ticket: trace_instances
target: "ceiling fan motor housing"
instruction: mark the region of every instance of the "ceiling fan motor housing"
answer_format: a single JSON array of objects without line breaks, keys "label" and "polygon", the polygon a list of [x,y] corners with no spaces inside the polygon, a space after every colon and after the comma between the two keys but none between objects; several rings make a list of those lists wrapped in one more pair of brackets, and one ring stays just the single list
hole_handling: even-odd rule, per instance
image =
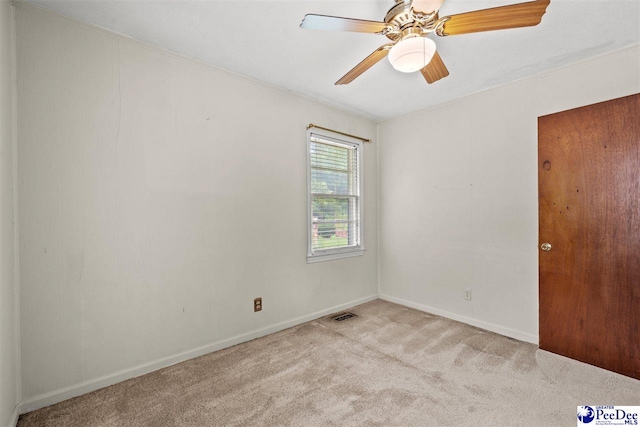
[{"label": "ceiling fan motor housing", "polygon": [[392,31],[385,34],[390,40],[395,41],[410,37],[423,36],[435,30],[436,24],[438,20],[438,13],[434,12],[428,15],[417,14],[411,9],[411,0],[396,0],[396,4],[390,9],[385,17],[384,22],[390,24],[399,29],[399,31]]}]

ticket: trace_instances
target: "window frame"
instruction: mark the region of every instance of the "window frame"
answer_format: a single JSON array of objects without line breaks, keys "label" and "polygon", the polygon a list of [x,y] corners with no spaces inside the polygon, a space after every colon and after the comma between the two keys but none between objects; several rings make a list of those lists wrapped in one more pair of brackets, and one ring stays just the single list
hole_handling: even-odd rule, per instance
[{"label": "window frame", "polygon": [[[316,128],[309,128],[307,132],[306,142],[307,170],[307,259],[307,263],[313,263],[358,256],[362,256],[366,250],[364,244],[364,178],[363,153],[364,141],[333,132]],[[358,221],[358,245],[347,247],[324,249],[313,249],[313,213],[312,208],[313,198],[311,181],[312,180],[311,151],[312,135],[329,143],[345,145],[355,147],[357,163],[358,194],[357,199],[358,207],[357,211],[359,216]]]}]

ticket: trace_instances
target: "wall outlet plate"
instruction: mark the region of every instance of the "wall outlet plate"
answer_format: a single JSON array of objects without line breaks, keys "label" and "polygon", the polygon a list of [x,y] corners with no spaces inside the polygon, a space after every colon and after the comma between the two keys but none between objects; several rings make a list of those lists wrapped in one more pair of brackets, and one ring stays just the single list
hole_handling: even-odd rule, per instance
[{"label": "wall outlet plate", "polygon": [[465,292],[464,299],[467,300],[471,300],[472,298],[472,291],[470,289],[466,289]]},{"label": "wall outlet plate", "polygon": [[257,312],[262,310],[262,298],[260,297],[254,299],[254,312]]}]

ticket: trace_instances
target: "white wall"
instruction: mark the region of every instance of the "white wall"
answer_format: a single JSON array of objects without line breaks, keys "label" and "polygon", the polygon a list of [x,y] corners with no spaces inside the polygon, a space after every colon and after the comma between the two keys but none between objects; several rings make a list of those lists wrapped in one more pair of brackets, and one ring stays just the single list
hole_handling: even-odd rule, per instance
[{"label": "white wall", "polygon": [[[538,343],[538,278],[537,117],[560,111],[640,92],[640,48],[636,46],[543,75],[464,98],[448,104],[415,113],[382,123],[379,128],[380,244],[380,294],[384,298],[480,326],[513,337]],[[464,289],[472,289],[472,301],[464,301]]]},{"label": "white wall", "polygon": [[14,201],[14,120],[15,116],[14,99],[15,82],[13,73],[15,63],[13,13],[13,7],[8,0],[0,0],[0,427],[14,425],[16,420],[15,409],[19,399],[19,377],[17,317],[17,293],[15,277]]},{"label": "white wall", "polygon": [[[16,10],[18,66],[18,177],[20,221],[21,333],[24,411],[181,360],[271,332],[334,310],[377,297],[377,174],[376,143],[365,146],[365,212],[367,253],[361,257],[315,264],[306,264],[306,125],[311,122],[369,138],[377,136],[375,123],[201,64],[19,5]],[[263,296],[264,311],[253,314],[253,297]]]}]

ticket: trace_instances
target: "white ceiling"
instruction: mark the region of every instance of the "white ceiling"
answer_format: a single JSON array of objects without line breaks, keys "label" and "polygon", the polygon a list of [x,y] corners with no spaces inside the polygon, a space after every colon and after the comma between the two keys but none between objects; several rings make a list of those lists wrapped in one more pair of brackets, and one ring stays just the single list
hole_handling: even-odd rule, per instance
[{"label": "white ceiling", "polygon": [[[210,64],[379,121],[398,116],[605,53],[640,43],[640,0],[552,0],[540,25],[535,27],[447,37],[434,37],[439,52],[450,72],[450,76],[429,86],[419,73],[405,74],[395,71],[384,59],[347,86],[334,86],[334,82],[379,46],[388,42],[385,36],[299,29],[299,25],[306,12],[381,21],[394,0],[198,0],[149,0],[145,1],[107,0],[28,0],[30,2],[83,22],[96,25]],[[516,0],[446,0],[440,11],[441,16],[520,2]]]}]

